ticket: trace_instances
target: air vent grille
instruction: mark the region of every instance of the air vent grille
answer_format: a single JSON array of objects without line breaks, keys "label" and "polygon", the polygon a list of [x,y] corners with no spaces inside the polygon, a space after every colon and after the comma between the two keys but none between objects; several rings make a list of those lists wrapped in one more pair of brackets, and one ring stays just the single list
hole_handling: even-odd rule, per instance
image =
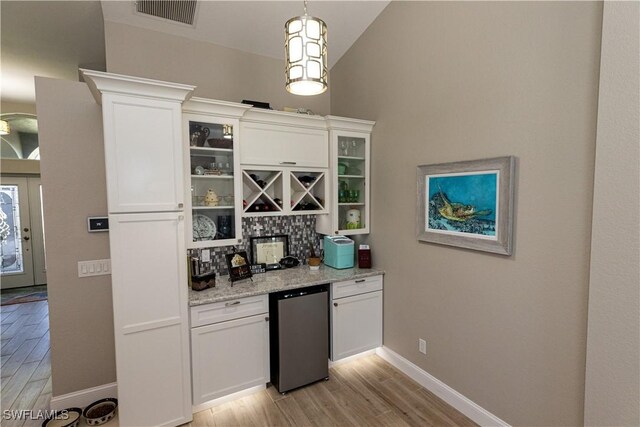
[{"label": "air vent grille", "polygon": [[196,11],[196,0],[138,0],[135,2],[137,12],[177,22],[193,25]]}]

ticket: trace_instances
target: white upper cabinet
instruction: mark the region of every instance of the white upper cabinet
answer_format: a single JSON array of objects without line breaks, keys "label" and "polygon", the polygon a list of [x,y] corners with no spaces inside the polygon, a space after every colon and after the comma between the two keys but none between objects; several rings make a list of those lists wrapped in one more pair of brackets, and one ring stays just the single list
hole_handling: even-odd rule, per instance
[{"label": "white upper cabinet", "polygon": [[238,152],[240,137],[239,117],[251,107],[247,105],[228,102],[194,98],[183,105],[183,116],[185,192],[188,196],[185,204],[187,215],[187,247],[194,248],[233,245],[241,242],[242,182]]},{"label": "white upper cabinet", "polygon": [[273,166],[282,166],[324,168],[329,168],[329,144],[325,118],[318,116],[311,116],[267,110],[254,109],[247,112],[241,120],[242,143],[240,147],[240,162],[244,165]]},{"label": "white upper cabinet", "polygon": [[182,114],[181,105],[195,87],[191,86],[86,70],[81,71],[98,102],[102,104],[103,113],[108,204],[109,213],[123,213],[177,211],[184,209],[183,153],[181,144],[182,130]]},{"label": "white upper cabinet", "polygon": [[370,230],[370,141],[372,129],[376,122],[327,115],[326,120],[329,131],[330,147],[330,191],[327,198],[330,202],[329,207],[329,215],[318,216],[316,223],[316,231],[322,234],[331,235],[345,235],[368,234]]}]

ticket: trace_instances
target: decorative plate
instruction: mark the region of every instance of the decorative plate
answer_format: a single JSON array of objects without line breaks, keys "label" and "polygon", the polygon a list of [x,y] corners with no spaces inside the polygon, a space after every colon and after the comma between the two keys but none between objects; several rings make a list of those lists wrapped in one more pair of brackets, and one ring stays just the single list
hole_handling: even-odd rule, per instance
[{"label": "decorative plate", "polygon": [[199,214],[195,214],[193,217],[193,237],[194,241],[210,240],[214,240],[217,233],[217,227],[215,223],[212,219],[207,216]]}]

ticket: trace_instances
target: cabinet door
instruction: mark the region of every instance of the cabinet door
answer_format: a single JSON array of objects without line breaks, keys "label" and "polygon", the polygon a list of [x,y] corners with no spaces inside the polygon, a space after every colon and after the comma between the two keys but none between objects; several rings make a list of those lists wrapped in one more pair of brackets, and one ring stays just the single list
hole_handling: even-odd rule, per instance
[{"label": "cabinet door", "polygon": [[332,300],[332,360],[334,361],[382,346],[382,291],[378,291]]},{"label": "cabinet door", "polygon": [[329,164],[329,151],[328,134],[326,130],[310,129],[268,124],[252,123],[242,123],[242,143],[240,149],[242,164],[253,165],[311,167],[327,168]]},{"label": "cabinet door", "polygon": [[189,341],[187,283],[184,237],[184,222],[182,213],[162,213],[109,215],[114,323],[120,425],[178,425],[191,421]]},{"label": "cabinet door", "polygon": [[241,178],[237,150],[238,120],[195,114],[184,114],[185,153],[186,191],[190,196],[187,201],[187,212],[192,212],[187,217],[188,238],[187,242],[188,248],[198,248],[239,244],[242,238],[240,202],[241,196]]},{"label": "cabinet door", "polygon": [[318,217],[316,224],[317,231],[322,234],[333,235],[347,235],[368,234],[370,230],[370,133],[339,130],[330,130],[331,181],[330,215]]},{"label": "cabinet door", "polygon": [[102,99],[105,147],[105,161],[107,180],[108,206],[111,213],[174,211],[184,209],[181,134],[181,102],[148,99],[139,97],[105,93]]},{"label": "cabinet door", "polygon": [[198,405],[223,396],[255,386],[264,385],[269,381],[269,326],[267,314],[238,319],[195,328],[191,330],[193,377],[193,404]]}]

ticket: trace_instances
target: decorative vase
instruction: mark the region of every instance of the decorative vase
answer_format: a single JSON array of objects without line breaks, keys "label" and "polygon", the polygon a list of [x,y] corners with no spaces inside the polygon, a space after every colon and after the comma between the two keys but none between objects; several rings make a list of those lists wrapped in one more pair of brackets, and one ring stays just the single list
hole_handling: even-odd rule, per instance
[{"label": "decorative vase", "polygon": [[218,196],[213,189],[209,189],[204,199],[204,202],[205,206],[211,207],[215,207],[219,205],[219,198]]},{"label": "decorative vase", "polygon": [[346,216],[346,228],[349,229],[356,229],[361,228],[360,223],[360,216],[361,218],[360,210],[356,209],[351,209],[347,211]]}]

